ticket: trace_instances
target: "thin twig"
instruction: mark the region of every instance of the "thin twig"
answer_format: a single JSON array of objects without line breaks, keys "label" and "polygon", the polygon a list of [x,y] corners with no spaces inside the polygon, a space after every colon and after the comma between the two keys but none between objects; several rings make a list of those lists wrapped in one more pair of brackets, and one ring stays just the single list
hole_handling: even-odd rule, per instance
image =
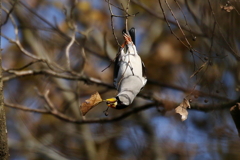
[{"label": "thin twig", "polygon": [[195,41],[196,40],[196,36],[193,35],[191,28],[188,23],[187,19],[180,5],[177,0],[174,0],[181,12],[184,18],[186,25],[186,26],[190,32],[191,36],[192,36],[192,40]]},{"label": "thin twig", "polygon": [[115,62],[117,57],[118,57],[120,53],[120,48],[114,59],[112,61],[110,58],[110,64],[105,68],[100,72],[103,72],[107,69]]},{"label": "thin twig", "polygon": [[6,8],[3,8],[3,10],[7,13],[9,13],[9,16],[11,20],[14,27],[15,37],[16,37],[15,40],[12,39],[8,37],[3,34],[1,34],[1,36],[8,40],[11,43],[13,43],[17,45],[17,46],[25,55],[34,59],[37,61],[41,61],[47,64],[47,65],[50,69],[55,70],[52,66],[54,66],[63,71],[64,72],[66,71],[60,66],[53,62],[49,62],[48,60],[40,58],[29,52],[25,49],[23,47],[19,39],[18,31],[18,27],[13,17],[8,11]]},{"label": "thin twig", "polygon": [[8,107],[21,110],[28,112],[32,112],[44,114],[51,114],[48,110],[42,109],[38,109],[28,108],[28,107],[17,104],[10,103],[6,102],[4,102],[4,104],[7,108]]},{"label": "thin twig", "polygon": [[17,2],[16,0],[7,14],[5,21],[1,24],[1,26],[5,25],[7,22],[11,13],[12,13],[17,3]]},{"label": "thin twig", "polygon": [[18,68],[4,69],[5,72],[14,71],[19,71],[24,69],[36,63],[41,62],[43,61],[41,60],[36,60],[34,61],[33,61],[19,68]]},{"label": "thin twig", "polygon": [[3,34],[1,32],[1,36],[8,40],[10,43],[15,43],[22,52],[27,56],[37,60],[40,60],[40,58],[32,54],[23,48],[19,40],[18,33],[18,28],[16,23],[13,17],[8,11],[7,9],[3,7],[2,9],[8,14],[9,14],[10,19],[12,22],[14,28],[15,38],[17,40],[14,40],[10,38],[9,38]]},{"label": "thin twig", "polygon": [[[150,9],[145,5],[139,1],[135,0],[130,1],[134,3],[146,11],[150,14],[156,17],[161,20],[164,20],[165,22],[165,18],[157,14],[154,11]],[[191,33],[195,33],[193,34],[200,37],[205,37],[207,36],[201,33],[193,32]],[[177,26],[177,23],[175,21],[169,20],[168,21],[169,23],[173,25]],[[191,32],[188,28],[183,26],[182,25],[182,29],[186,31]]]},{"label": "thin twig", "polygon": [[113,86],[105,83],[98,79],[85,76],[79,76],[75,75],[75,76],[58,73],[50,70],[25,70],[23,71],[8,71],[14,75],[8,76],[3,78],[3,82],[6,82],[11,80],[17,78],[25,77],[35,75],[47,75],[68,80],[76,80],[83,81],[83,82],[95,84],[100,85],[111,88],[115,88]]},{"label": "thin twig", "polygon": [[82,63],[80,64],[82,65],[80,71],[80,75],[84,74],[83,73],[85,64],[87,60],[85,50],[86,49],[82,48],[81,51],[83,59]]},{"label": "thin twig", "polygon": [[49,96],[50,90],[46,90],[48,91],[45,91],[45,93],[41,95],[42,97],[45,101],[49,107],[52,113],[53,112],[57,112],[57,110],[52,103],[49,98]]},{"label": "thin twig", "polygon": [[190,52],[196,56],[202,61],[204,62],[204,61],[200,56],[195,53],[197,53],[201,54],[200,52],[195,49],[193,49],[191,45],[187,39],[185,34],[182,29],[182,28],[179,23],[175,16],[166,0],[165,1],[165,2],[167,5],[169,9],[177,24],[177,25],[181,31],[184,37],[186,42],[188,43],[186,45],[177,35],[172,29],[170,25],[169,21],[166,17],[166,15],[162,5],[161,0],[158,0],[161,10],[162,10],[163,16],[171,33],[172,34],[173,34],[176,39],[182,43],[185,47],[189,49]]},{"label": "thin twig", "polygon": [[213,45],[213,41],[215,33],[216,22],[214,20],[214,24],[211,38],[211,42],[209,52],[210,55],[212,50]]},{"label": "thin twig", "polygon": [[205,63],[198,68],[198,70],[193,73],[190,77],[191,78],[195,76],[200,72],[202,71],[202,70],[206,65],[207,63],[208,65],[209,61],[206,61]]},{"label": "thin twig", "polygon": [[120,7],[118,7],[118,6],[108,2],[108,0],[105,0],[105,2],[107,2],[109,4],[122,11],[124,11],[124,9]]},{"label": "thin twig", "polygon": [[32,54],[23,48],[20,42],[18,41],[12,40],[14,39],[9,38],[3,34],[0,35],[3,37],[11,43],[12,43],[16,44],[19,49],[27,56],[34,59],[38,60],[42,60],[42,59]]},{"label": "thin twig", "polygon": [[166,22],[169,29],[172,35],[173,34],[176,38],[176,39],[180,41],[184,46],[188,48],[188,47],[175,33],[174,31],[173,33],[172,27],[171,29],[170,22],[169,24],[167,17],[166,19],[166,15],[162,5],[161,0],[158,0],[159,4],[163,14],[165,22]]},{"label": "thin twig", "polygon": [[195,15],[190,6],[188,2],[188,0],[185,0],[186,7],[187,9],[190,13],[193,18],[193,19],[197,25],[197,26],[201,26],[199,23],[197,16]]},{"label": "thin twig", "polygon": [[212,97],[217,99],[226,101],[230,101],[230,99],[224,96],[225,97],[217,95],[213,94],[209,94],[201,91],[199,90],[194,90],[194,91],[191,89],[184,88],[184,87],[171,84],[161,83],[161,82],[149,79],[148,80],[148,85],[153,85],[161,87],[170,89],[183,92],[185,93],[198,94],[199,96],[203,96]]},{"label": "thin twig", "polygon": [[115,40],[119,47],[121,46],[120,43],[119,43],[115,33],[113,21],[113,16],[114,18],[113,14],[114,15],[112,11],[111,5],[110,4],[110,0],[108,0],[108,5],[111,16],[111,24],[112,32],[114,36]]},{"label": "thin twig", "polygon": [[25,4],[21,1],[17,1],[29,11],[41,20],[51,27],[63,36],[66,36],[61,30],[53,25],[48,21],[37,13],[36,14],[35,10],[32,9]]},{"label": "thin twig", "polygon": [[[186,36],[183,30],[182,29],[182,28],[176,17],[173,12],[170,6],[167,1],[168,0],[165,0],[165,2],[168,8],[172,15],[172,18],[173,16],[175,20],[177,24],[177,25],[181,32],[184,37],[185,41],[187,42],[188,46],[187,48],[191,50],[192,47],[190,43],[186,37]],[[162,8],[161,8],[162,10],[164,9]],[[159,1],[161,4],[160,0]]]},{"label": "thin twig", "polygon": [[129,16],[128,12],[130,1],[131,0],[128,0],[126,9],[125,10],[126,14],[125,23],[125,27],[127,34],[128,32],[128,14]]},{"label": "thin twig", "polygon": [[220,25],[219,24],[215,16],[215,14],[212,7],[210,0],[208,0],[208,3],[210,7],[212,15],[214,19],[214,20],[216,23],[219,29],[219,32],[224,41],[232,52],[233,56],[239,61],[240,60],[240,56],[238,55],[227,41],[223,34],[222,34]]},{"label": "thin twig", "polygon": [[71,47],[74,43],[75,41],[76,27],[75,25],[73,31],[71,38],[71,41],[69,43],[66,48],[65,55],[66,53],[67,64],[68,70],[71,70],[71,67],[69,53],[70,55],[69,51]]}]

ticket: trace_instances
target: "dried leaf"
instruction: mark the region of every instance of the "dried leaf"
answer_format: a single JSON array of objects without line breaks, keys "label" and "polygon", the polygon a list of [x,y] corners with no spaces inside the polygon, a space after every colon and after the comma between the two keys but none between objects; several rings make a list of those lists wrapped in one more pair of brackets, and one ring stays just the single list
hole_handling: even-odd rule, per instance
[{"label": "dried leaf", "polygon": [[103,101],[101,97],[97,91],[95,94],[91,95],[91,97],[81,104],[80,109],[84,117],[84,115],[87,115],[85,114],[95,106],[101,102]]},{"label": "dried leaf", "polygon": [[230,108],[230,112],[233,112],[235,110],[240,110],[240,103],[237,103],[237,104],[233,106]]},{"label": "dried leaf", "polygon": [[226,6],[221,5],[220,7],[221,9],[227,11],[225,12],[230,12],[235,8],[233,6],[225,5]]},{"label": "dried leaf", "polygon": [[237,106],[235,105],[230,108],[230,112],[234,111]]},{"label": "dried leaf", "polygon": [[180,114],[181,116],[182,121],[186,120],[188,115],[187,107],[188,108],[190,108],[190,104],[188,99],[184,98],[181,104],[176,108],[175,109],[176,113]]}]

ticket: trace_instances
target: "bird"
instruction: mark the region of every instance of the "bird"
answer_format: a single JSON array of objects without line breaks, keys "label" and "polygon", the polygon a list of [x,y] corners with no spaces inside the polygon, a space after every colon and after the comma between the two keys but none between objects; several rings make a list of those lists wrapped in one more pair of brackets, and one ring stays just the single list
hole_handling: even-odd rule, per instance
[{"label": "bird", "polygon": [[145,73],[145,66],[137,52],[135,44],[135,32],[136,32],[135,28],[131,28],[127,34],[126,30],[123,30],[122,34],[125,41],[121,47],[119,48],[119,52],[116,57],[115,59],[114,72],[114,86],[117,90],[118,92],[117,96],[112,98],[106,99],[106,102],[107,106],[112,108],[119,109],[123,109],[129,106],[133,101],[137,95],[142,89],[146,84],[147,80]]}]

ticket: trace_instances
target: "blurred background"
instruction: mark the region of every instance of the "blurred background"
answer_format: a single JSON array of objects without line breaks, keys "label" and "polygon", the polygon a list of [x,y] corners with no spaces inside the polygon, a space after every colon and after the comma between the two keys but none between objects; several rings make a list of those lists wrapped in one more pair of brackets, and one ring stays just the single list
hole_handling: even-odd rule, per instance
[{"label": "blurred background", "polygon": [[[240,78],[240,34],[238,30],[240,26],[240,3],[236,0],[207,0],[203,1],[191,0],[151,0],[130,0],[129,5],[127,0],[35,0],[2,0],[2,24],[1,43],[4,74],[4,92],[6,108],[8,135],[11,160],[133,160],[236,160],[240,159],[238,132],[229,110],[233,101],[239,100]],[[125,18],[127,5],[129,14],[134,16],[128,17],[128,28],[136,27],[136,47],[147,68],[148,83],[135,100],[133,104],[123,110],[117,110],[109,109],[107,117],[103,112],[106,108],[106,104],[101,104],[92,109],[85,117],[80,114],[79,105],[97,91],[104,99],[116,96],[118,92],[112,87],[113,79],[113,65],[109,66],[117,53],[118,47],[113,32],[121,45],[123,42],[122,31],[125,27]],[[79,120],[87,120],[118,117],[123,114],[131,112],[128,117],[107,123],[79,124],[64,121],[53,115],[14,109],[8,106],[18,106],[33,109],[48,109],[46,101],[42,95],[49,91],[48,98],[57,110],[67,116]],[[192,109],[188,110],[188,119],[182,122],[180,116],[173,110],[182,102],[185,97],[191,102]],[[130,111],[152,103],[152,97],[162,103],[156,104],[137,112]],[[111,17],[111,13],[122,17]]]}]

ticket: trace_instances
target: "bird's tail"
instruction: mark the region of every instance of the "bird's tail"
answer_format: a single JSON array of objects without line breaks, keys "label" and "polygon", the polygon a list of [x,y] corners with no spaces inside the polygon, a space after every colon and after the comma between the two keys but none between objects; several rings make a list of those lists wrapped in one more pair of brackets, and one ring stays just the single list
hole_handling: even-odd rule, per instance
[{"label": "bird's tail", "polygon": [[135,46],[135,31],[136,31],[134,27],[132,27],[129,31],[129,33],[134,44]]}]

